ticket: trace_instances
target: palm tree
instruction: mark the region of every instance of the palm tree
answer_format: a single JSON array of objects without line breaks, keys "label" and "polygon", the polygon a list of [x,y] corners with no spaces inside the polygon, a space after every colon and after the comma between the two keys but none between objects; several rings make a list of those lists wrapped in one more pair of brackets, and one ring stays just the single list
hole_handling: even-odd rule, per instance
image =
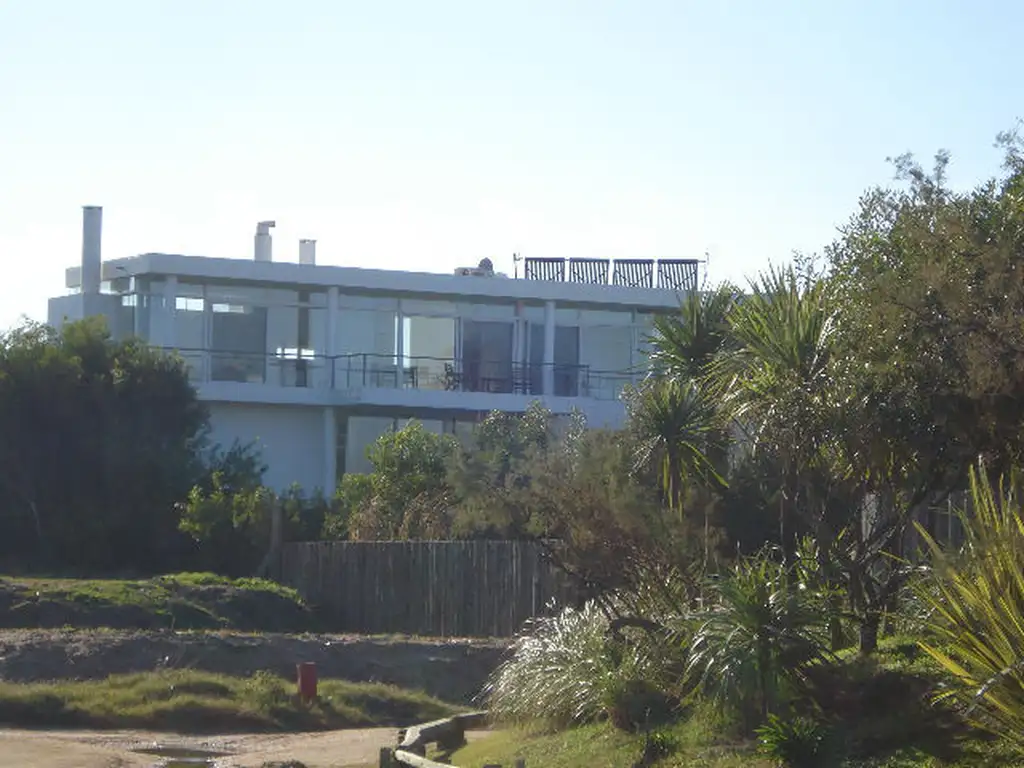
[{"label": "palm tree", "polygon": [[716,415],[714,409],[710,407],[694,381],[651,377],[638,388],[629,391],[626,397],[630,428],[636,441],[635,467],[639,472],[650,468],[656,471],[670,508],[682,512],[682,504],[688,481],[694,478],[718,478],[718,474],[706,455],[716,436]]},{"label": "palm tree", "polygon": [[[657,317],[651,338],[651,373],[640,387],[629,392],[627,398],[630,428],[636,442],[636,469],[656,472],[670,508],[683,516],[683,499],[695,481],[724,484],[721,475],[726,454],[726,441],[717,412],[704,390],[704,374],[707,367],[724,346],[728,338],[728,314],[733,304],[736,290],[724,284],[710,292],[692,292],[683,300],[678,315]],[[709,557],[709,504],[705,503],[704,527],[705,567]]]},{"label": "palm tree", "polygon": [[678,314],[658,316],[654,323],[654,334],[651,339],[652,351],[650,358],[654,371],[672,378],[686,380],[698,380],[703,377],[708,366],[726,345],[729,339],[729,314],[735,304],[737,292],[730,284],[723,284],[711,291],[690,293],[683,301]]},{"label": "palm tree", "polygon": [[[771,269],[754,284],[750,294],[737,301],[729,316],[730,345],[708,366],[708,388],[720,401],[725,412],[744,433],[752,449],[774,450],[786,467],[787,491],[794,506],[799,491],[811,492],[797,483],[798,474],[833,456],[834,424],[833,382],[829,368],[835,325],[829,301],[829,286],[826,281],[800,278],[793,269]],[[785,546],[784,508],[780,508],[780,538]]]},{"label": "palm tree", "polygon": [[792,268],[771,269],[752,285],[751,294],[738,301],[729,316],[731,343],[708,367],[708,388],[721,399],[722,407],[745,436],[751,450],[767,450],[782,460],[783,484],[779,507],[779,539],[784,552],[793,548],[793,535],[786,530],[787,515],[799,514],[817,538],[820,571],[828,583],[831,639],[834,651],[844,643],[840,616],[841,600],[833,559],[839,528],[849,524],[850,509],[841,510],[844,519],[833,525],[834,497],[846,498],[852,471],[843,438],[844,390],[837,385],[832,364],[836,327],[829,282],[814,275],[803,275]]}]

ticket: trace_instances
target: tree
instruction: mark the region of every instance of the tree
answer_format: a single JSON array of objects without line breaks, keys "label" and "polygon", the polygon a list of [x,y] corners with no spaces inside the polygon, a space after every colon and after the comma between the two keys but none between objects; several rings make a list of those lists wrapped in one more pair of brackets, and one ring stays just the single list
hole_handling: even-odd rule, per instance
[{"label": "tree", "polygon": [[694,381],[683,381],[671,378],[652,378],[638,388],[628,391],[626,397],[629,428],[636,439],[636,470],[654,469],[659,477],[669,508],[682,514],[683,499],[693,480],[720,479],[707,456],[709,449],[720,441],[714,409],[710,406]]},{"label": "tree", "polygon": [[263,485],[254,483],[232,484],[231,479],[221,471],[215,471],[207,484],[194,486],[186,500],[179,505],[180,529],[192,538],[198,551],[193,562],[197,568],[235,576],[246,575],[271,566],[277,553],[272,547],[279,542],[274,540],[275,515],[279,522],[280,541],[317,539],[330,515],[331,501],[318,493],[308,496],[296,485],[280,495]]},{"label": "tree", "polygon": [[373,468],[365,494],[351,494],[353,481],[342,482],[348,499],[358,504],[346,515],[349,534],[356,539],[400,539],[417,538],[428,531],[435,536],[443,535],[446,528],[450,500],[446,475],[449,459],[456,447],[455,439],[449,435],[439,435],[426,430],[420,422],[412,421],[401,430],[386,432],[367,448],[367,456]]},{"label": "tree", "polygon": [[949,154],[938,152],[932,172],[927,173],[908,155],[894,161],[903,188],[871,190],[861,199],[860,209],[828,251],[837,318],[832,378],[846,389],[843,455],[867,502],[865,525],[850,527],[845,547],[836,552],[849,579],[850,598],[862,621],[861,650],[873,650],[882,614],[890,609],[908,573],[899,563],[910,519],[942,502],[952,490],[964,489],[969,468],[981,456],[995,475],[1016,463],[1024,448],[1024,330],[1019,319],[1024,308],[1024,283],[1020,276],[1024,245],[1024,168],[1016,135],[1003,136],[1006,174],[965,193],[954,192],[945,185]]},{"label": "tree", "polygon": [[778,518],[780,543],[788,549],[796,539],[786,531],[786,521],[804,509],[820,528],[829,495],[811,477],[823,469],[841,426],[837,421],[837,391],[830,373],[834,327],[834,312],[827,282],[812,276],[800,276],[792,267],[784,269],[772,269],[752,284],[750,293],[737,302],[729,317],[730,345],[719,354],[708,368],[709,386],[751,450],[772,453],[782,462],[783,477]]},{"label": "tree", "polygon": [[162,567],[180,555],[184,540],[177,533],[176,504],[203,473],[202,457],[208,415],[190,385],[184,363],[135,341],[113,342],[100,319],[68,324],[59,331],[31,322],[0,337],[0,508],[3,512],[3,547],[7,555],[25,558],[34,565],[90,569],[135,569],[146,571]]},{"label": "tree", "polygon": [[637,449],[630,434],[622,431],[567,429],[540,449],[536,446],[516,462],[514,479],[501,488],[497,501],[517,527],[515,535],[533,539],[544,546],[553,563],[571,578],[584,596],[598,600],[609,614],[652,615],[636,601],[643,593],[664,611],[683,611],[693,583],[691,570],[700,549],[700,539],[687,520],[667,512],[657,481],[652,474],[633,472]]},{"label": "tree", "polygon": [[861,199],[860,209],[828,251],[836,292],[842,356],[857,363],[846,366],[842,375],[854,377],[873,419],[864,426],[878,436],[862,448],[902,468],[900,483],[913,489],[911,500],[942,494],[950,488],[964,488],[968,470],[980,454],[994,473],[1001,473],[1014,463],[1024,447],[1024,331],[1020,320],[1024,305],[1024,173],[1017,136],[1004,135],[1007,174],[962,194],[946,187],[949,153],[938,152],[932,172],[927,174],[908,154],[893,161],[905,188],[872,190]]},{"label": "tree", "polygon": [[683,300],[678,314],[658,315],[655,320],[650,359],[654,370],[666,377],[681,381],[701,381],[707,372],[708,367],[730,342],[729,315],[738,297],[737,289],[728,284],[721,284],[712,290],[690,292]]},{"label": "tree", "polygon": [[[456,534],[477,537],[523,538],[531,536],[529,510],[524,506],[521,492],[531,484],[534,461],[559,443],[560,426],[555,416],[538,402],[533,402],[522,415],[494,411],[474,427],[471,437],[452,457],[448,476],[457,504],[454,526]],[[562,427],[570,442],[583,431],[586,425],[579,414],[572,414]]]},{"label": "tree", "polygon": [[841,533],[857,522],[859,503],[851,483],[842,437],[845,427],[844,412],[848,402],[848,390],[833,374],[836,323],[832,286],[805,263],[801,268],[769,269],[751,288],[729,315],[731,344],[709,367],[713,390],[721,394],[723,406],[745,436],[753,452],[767,452],[779,460],[782,477],[778,516],[779,538],[783,551],[792,553],[803,529],[811,529],[819,545],[821,571],[825,574],[835,601],[830,605],[832,648],[837,649],[843,642],[834,565],[831,555]]}]

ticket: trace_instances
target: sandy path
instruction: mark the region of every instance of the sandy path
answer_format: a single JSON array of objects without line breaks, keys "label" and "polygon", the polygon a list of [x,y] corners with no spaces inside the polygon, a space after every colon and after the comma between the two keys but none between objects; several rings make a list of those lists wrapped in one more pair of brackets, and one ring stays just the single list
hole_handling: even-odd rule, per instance
[{"label": "sandy path", "polygon": [[[267,762],[297,760],[312,768],[340,768],[358,766],[376,766],[380,747],[396,745],[397,729],[381,728],[290,734],[254,734],[199,737],[136,731],[33,731],[0,729],[0,766],[27,768],[147,768],[158,763],[158,759],[131,751],[157,745],[231,753],[228,757],[217,758],[217,766],[236,768],[258,768]],[[482,732],[471,732],[466,737],[472,740],[486,734]]]}]

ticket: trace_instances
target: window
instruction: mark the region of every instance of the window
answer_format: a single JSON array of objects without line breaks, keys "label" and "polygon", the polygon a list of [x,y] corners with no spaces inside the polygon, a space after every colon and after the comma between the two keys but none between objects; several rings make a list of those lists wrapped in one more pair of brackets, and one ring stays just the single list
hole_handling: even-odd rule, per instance
[{"label": "window", "polygon": [[310,360],[315,359],[316,355],[315,350],[306,348],[288,348],[278,347],[276,350],[276,356],[281,359],[292,360]]},{"label": "window", "polygon": [[[579,328],[575,326],[555,326],[553,379],[554,385],[553,395],[573,397],[578,396],[579,384]],[[531,393],[536,394],[543,394],[544,368],[544,351],[545,329],[543,324],[533,323],[530,327],[528,359],[530,370]]]},{"label": "window", "polygon": [[175,308],[177,311],[190,312],[202,312],[204,309],[204,300],[201,298],[181,296],[177,296],[175,300]]}]

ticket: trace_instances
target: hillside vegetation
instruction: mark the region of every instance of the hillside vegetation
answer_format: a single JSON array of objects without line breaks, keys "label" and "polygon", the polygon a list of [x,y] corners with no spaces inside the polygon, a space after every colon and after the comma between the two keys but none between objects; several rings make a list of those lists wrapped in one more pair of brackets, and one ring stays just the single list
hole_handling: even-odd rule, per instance
[{"label": "hillside vegetation", "polygon": [[295,591],[268,580],[252,578],[231,579],[204,573],[183,573],[142,580],[100,580],[0,578],[0,628],[55,628],[67,626],[92,628],[147,629],[226,629],[249,631],[300,632],[315,629],[315,616]]},{"label": "hillside vegetation", "polygon": [[320,680],[318,700],[306,706],[295,695],[295,684],[263,671],[246,678],[187,670],[170,670],[161,672],[112,676],[102,681],[68,681],[23,685],[0,682],[0,721],[10,726],[38,727],[135,728],[207,733],[273,730],[313,730],[406,725],[452,715],[456,708],[423,694],[377,683],[355,683],[337,680]]}]

